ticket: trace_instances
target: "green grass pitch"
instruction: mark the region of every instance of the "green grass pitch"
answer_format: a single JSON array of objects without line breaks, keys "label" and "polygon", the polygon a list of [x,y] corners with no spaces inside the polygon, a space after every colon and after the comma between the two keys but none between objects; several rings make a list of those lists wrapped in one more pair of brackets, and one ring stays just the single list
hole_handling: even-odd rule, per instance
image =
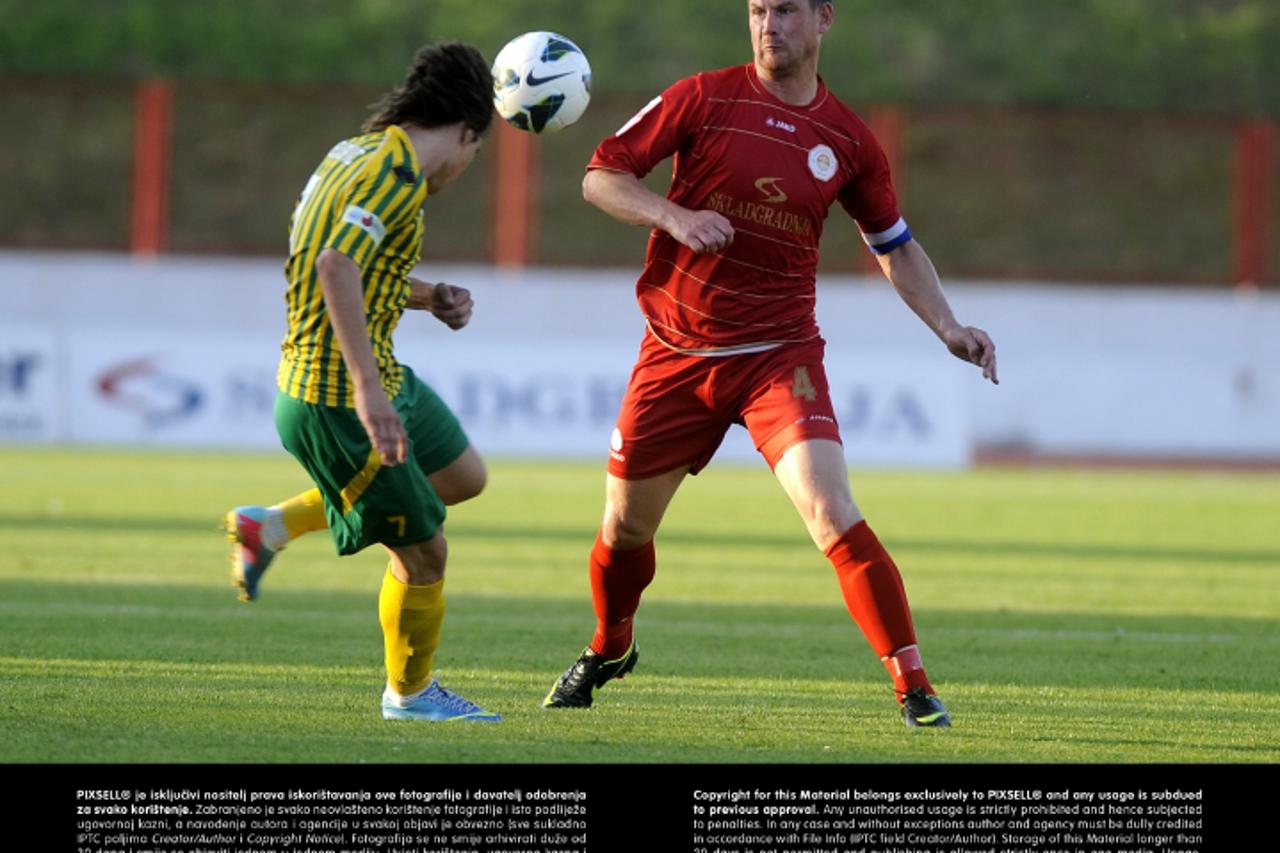
[{"label": "green grass pitch", "polygon": [[1280,762],[1280,474],[988,469],[965,473],[853,472],[854,496],[903,569],[926,662],[957,723],[950,732],[907,731],[898,717],[883,670],[845,613],[836,581],[766,469],[714,465],[681,490],[658,537],[658,573],[637,617],[643,660],[634,674],[601,690],[590,712],[547,712],[538,705],[551,683],[588,640],[593,626],[585,562],[602,506],[602,464],[494,461],[489,491],[450,514],[449,608],[437,662],[443,682],[506,717],[501,725],[388,723],[378,716],[382,673],[375,598],[386,561],[375,549],[340,561],[322,533],[294,543],[270,571],[259,602],[244,606],[234,600],[218,519],[232,504],[277,502],[308,485],[286,456],[108,452],[6,448],[0,456],[0,760],[21,762]]}]

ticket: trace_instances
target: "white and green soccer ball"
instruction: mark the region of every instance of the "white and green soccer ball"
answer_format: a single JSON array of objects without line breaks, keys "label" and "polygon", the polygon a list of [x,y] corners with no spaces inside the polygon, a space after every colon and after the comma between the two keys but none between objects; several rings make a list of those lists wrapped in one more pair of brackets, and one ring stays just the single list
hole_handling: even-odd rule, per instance
[{"label": "white and green soccer ball", "polygon": [[591,70],[586,56],[577,45],[563,36],[552,32],[534,31],[518,36],[506,44],[498,54],[492,66],[495,108],[501,117],[516,128],[536,134],[557,132],[573,124],[582,116],[590,100]]}]

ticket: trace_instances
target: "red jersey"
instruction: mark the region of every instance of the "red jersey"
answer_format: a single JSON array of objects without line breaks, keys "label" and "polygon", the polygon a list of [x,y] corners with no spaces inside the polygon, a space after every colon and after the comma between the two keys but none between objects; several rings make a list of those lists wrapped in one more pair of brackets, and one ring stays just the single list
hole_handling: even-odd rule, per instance
[{"label": "red jersey", "polygon": [[831,204],[837,200],[855,220],[873,251],[887,252],[911,238],[899,212],[886,157],[865,123],[831,94],[819,77],[816,98],[807,106],[788,105],[771,95],[758,80],[753,63],[696,75],[674,84],[598,147],[588,167],[645,176],[659,162],[674,154],[673,178],[667,198],[685,208],[717,211],[732,223],[734,242],[721,252],[698,254],[656,228],[650,236],[644,269],[637,284],[637,298],[653,334],[673,349],[707,355],[752,351],[820,338],[815,318],[815,279],[822,228]]}]

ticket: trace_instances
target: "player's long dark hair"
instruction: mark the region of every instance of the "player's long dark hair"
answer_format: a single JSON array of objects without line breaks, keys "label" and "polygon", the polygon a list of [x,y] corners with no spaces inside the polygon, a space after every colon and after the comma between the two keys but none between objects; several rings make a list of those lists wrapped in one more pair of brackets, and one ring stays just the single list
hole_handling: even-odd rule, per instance
[{"label": "player's long dark hair", "polygon": [[373,106],[374,112],[363,126],[366,132],[382,131],[390,125],[411,122],[426,128],[440,127],[460,122],[481,136],[489,129],[493,115],[493,83],[490,68],[477,48],[460,42],[447,42],[420,48],[404,81]]}]

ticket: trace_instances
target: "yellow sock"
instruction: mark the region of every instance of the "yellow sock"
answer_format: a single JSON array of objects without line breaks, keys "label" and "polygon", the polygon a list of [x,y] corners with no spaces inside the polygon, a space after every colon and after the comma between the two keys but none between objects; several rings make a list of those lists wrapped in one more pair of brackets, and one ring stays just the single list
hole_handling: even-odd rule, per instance
[{"label": "yellow sock", "polygon": [[401,696],[423,690],[429,682],[433,659],[439,640],[445,608],[442,580],[434,584],[419,586],[405,584],[397,580],[388,567],[382,586],[379,601],[379,615],[384,635],[385,661],[389,685]]},{"label": "yellow sock", "polygon": [[322,497],[318,489],[312,488],[285,501],[275,507],[281,510],[284,528],[290,540],[294,539],[308,532],[326,529],[328,525]]}]

